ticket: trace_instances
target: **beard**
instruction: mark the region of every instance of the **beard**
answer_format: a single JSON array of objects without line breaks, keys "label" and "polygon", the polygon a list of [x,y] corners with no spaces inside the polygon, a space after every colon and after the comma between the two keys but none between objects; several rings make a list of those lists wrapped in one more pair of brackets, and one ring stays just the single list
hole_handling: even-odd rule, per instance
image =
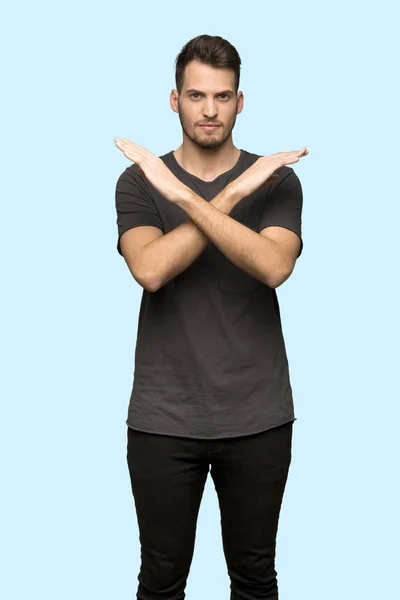
[{"label": "beard", "polygon": [[[235,112],[232,118],[228,123],[226,128],[220,126],[213,135],[209,135],[206,133],[201,132],[197,133],[197,127],[194,131],[194,133],[190,133],[187,121],[186,121],[178,100],[178,112],[179,118],[183,131],[190,140],[199,147],[203,149],[213,149],[222,145],[230,136],[236,121],[237,113],[237,102]],[[223,130],[223,135],[217,135]]]}]

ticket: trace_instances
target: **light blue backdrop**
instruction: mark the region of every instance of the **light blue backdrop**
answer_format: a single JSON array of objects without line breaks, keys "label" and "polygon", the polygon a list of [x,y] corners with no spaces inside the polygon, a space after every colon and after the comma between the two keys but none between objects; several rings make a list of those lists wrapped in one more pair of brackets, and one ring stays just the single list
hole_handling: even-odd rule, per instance
[{"label": "light blue backdrop", "polygon": [[[303,222],[304,251],[290,279],[278,289],[296,409],[292,461],[280,518],[276,562],[281,600],[390,600],[400,597],[396,568],[399,561],[398,425],[399,421],[398,352],[399,127],[398,112],[398,16],[394,2],[302,2],[141,3],[137,2],[19,2],[3,11],[1,27],[2,83],[1,206],[2,311],[1,444],[1,597],[7,600],[126,600],[135,598],[140,558],[137,523],[126,462],[126,415],[132,380],[134,348],[141,291],[116,250],[115,182],[129,162],[114,145],[113,136],[125,137],[160,155],[181,145],[179,117],[169,107],[169,92],[174,86],[174,59],[187,40],[202,33],[223,36],[236,46],[242,58],[241,89],[246,100],[233,132],[235,145],[263,155],[307,146],[311,154],[293,167],[302,181],[304,197]],[[200,511],[194,558],[186,592],[189,600],[229,599],[229,581],[223,556],[217,498],[209,476]]]}]

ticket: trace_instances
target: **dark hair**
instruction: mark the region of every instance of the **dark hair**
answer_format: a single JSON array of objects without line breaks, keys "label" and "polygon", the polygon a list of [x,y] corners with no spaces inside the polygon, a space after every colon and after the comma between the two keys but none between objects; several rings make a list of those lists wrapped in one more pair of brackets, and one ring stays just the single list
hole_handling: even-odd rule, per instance
[{"label": "dark hair", "polygon": [[238,92],[240,76],[241,59],[235,47],[226,40],[219,36],[199,35],[186,43],[176,58],[176,68],[175,73],[176,89],[180,95],[183,86],[184,72],[187,64],[193,60],[197,60],[204,64],[217,68],[223,68],[232,69],[235,74],[235,92]]}]

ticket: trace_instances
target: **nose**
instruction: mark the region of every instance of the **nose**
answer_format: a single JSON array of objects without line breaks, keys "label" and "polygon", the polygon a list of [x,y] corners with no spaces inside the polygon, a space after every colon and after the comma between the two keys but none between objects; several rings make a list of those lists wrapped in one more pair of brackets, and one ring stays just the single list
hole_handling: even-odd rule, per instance
[{"label": "nose", "polygon": [[203,116],[208,119],[212,119],[216,117],[218,113],[215,107],[213,99],[207,99],[203,107]]}]

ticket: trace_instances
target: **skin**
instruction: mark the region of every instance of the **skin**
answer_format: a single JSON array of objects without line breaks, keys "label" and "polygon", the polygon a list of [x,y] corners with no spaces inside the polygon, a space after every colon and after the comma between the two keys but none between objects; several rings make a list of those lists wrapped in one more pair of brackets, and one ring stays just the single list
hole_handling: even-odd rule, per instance
[{"label": "skin", "polygon": [[[175,89],[170,92],[170,104],[173,111],[178,113],[182,129],[183,140],[182,144],[174,153],[175,157],[184,169],[206,181],[211,181],[219,175],[233,167],[240,155],[240,149],[234,146],[232,139],[232,131],[235,125],[237,116],[243,111],[244,97],[241,91],[235,94],[235,77],[233,71],[228,69],[216,69],[208,65],[201,64],[197,61],[193,61],[185,68],[184,82],[180,96]],[[199,124],[214,123],[220,125],[216,130],[210,131],[203,129]]]},{"label": "skin", "polygon": [[[305,147],[295,151],[278,153],[261,157],[210,202],[205,201],[177,178],[160,159],[144,148],[126,139],[115,137],[115,144],[127,158],[139,165],[142,174],[168,201],[179,205],[191,219],[165,235],[155,227],[138,227],[127,231],[121,238],[121,248],[131,272],[137,281],[150,291],[155,291],[190,265],[211,240],[229,260],[270,287],[276,288],[288,278],[293,270],[300,246],[300,240],[294,232],[281,227],[268,227],[259,233],[253,231],[228,216],[232,209],[239,201],[263,185],[279,167],[297,162],[309,152]],[[242,111],[244,98],[241,92],[225,96],[221,93],[227,90],[234,92],[234,73],[230,70],[213,68],[193,60],[185,69],[184,83],[180,96],[176,90],[172,90],[170,97],[171,108],[178,113],[182,128],[183,143],[174,153],[176,159],[185,170],[207,181],[212,181],[220,174],[232,168],[238,159],[240,150],[232,144],[232,131],[238,114]],[[216,121],[221,126],[214,131],[205,131],[198,124]],[[198,90],[197,95],[191,89]]]}]

